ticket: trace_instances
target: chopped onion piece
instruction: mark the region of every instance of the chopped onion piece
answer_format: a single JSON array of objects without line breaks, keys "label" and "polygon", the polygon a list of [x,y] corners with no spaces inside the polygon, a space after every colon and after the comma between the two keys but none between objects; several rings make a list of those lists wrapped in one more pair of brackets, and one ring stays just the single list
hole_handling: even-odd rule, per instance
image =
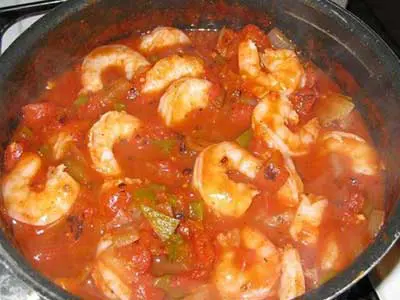
[{"label": "chopped onion piece", "polygon": [[124,226],[114,231],[117,233],[112,235],[113,245],[115,247],[121,247],[126,246],[133,243],[139,239],[139,233],[137,229],[131,226]]},{"label": "chopped onion piece", "polygon": [[295,47],[294,43],[283,34],[282,31],[275,27],[267,35],[273,47],[279,49],[288,49],[293,50],[296,48]]},{"label": "chopped onion piece", "polygon": [[368,229],[372,237],[375,237],[379,232],[384,222],[385,216],[385,215],[384,211],[376,209],[374,209],[371,213],[369,219]]},{"label": "chopped onion piece", "polygon": [[340,120],[344,119],[351,113],[355,106],[353,102],[352,104],[351,98],[344,95],[335,93],[330,95],[326,97],[321,97],[315,105],[315,112],[320,121],[323,126],[327,126],[331,124],[334,120]]}]

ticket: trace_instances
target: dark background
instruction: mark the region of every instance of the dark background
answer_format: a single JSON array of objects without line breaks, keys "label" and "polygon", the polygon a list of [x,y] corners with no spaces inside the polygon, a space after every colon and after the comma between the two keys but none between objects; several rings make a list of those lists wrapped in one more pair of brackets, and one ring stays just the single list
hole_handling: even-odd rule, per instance
[{"label": "dark background", "polygon": [[397,54],[400,58],[400,0],[349,0],[347,8],[360,18],[381,35]]}]

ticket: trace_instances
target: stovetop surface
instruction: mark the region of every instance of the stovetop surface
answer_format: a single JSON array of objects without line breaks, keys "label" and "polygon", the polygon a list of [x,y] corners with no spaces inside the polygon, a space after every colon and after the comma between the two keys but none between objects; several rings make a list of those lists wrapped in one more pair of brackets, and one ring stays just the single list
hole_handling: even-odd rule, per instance
[{"label": "stovetop surface", "polygon": [[[399,243],[382,264],[378,266],[377,270],[373,271],[371,276],[363,278],[361,281],[348,291],[341,295],[335,300],[390,300],[395,298],[391,297],[400,295],[400,285],[397,283],[400,282],[400,246]],[[0,260],[0,300],[42,300],[39,295],[24,283],[14,276],[4,263]],[[387,38],[385,29],[370,11],[365,11],[365,6],[362,0],[350,0],[348,9],[365,21],[379,33],[383,35]],[[10,27],[4,34],[1,44],[1,53],[14,41],[16,37],[42,16],[33,16],[19,22]],[[0,0],[0,7],[26,3],[35,2],[35,0]],[[332,0],[340,5],[345,6],[347,5],[348,0]],[[399,266],[395,271],[391,271],[397,263]],[[370,277],[380,296],[376,293],[376,290],[371,283]],[[393,277],[397,274],[396,278]]]}]

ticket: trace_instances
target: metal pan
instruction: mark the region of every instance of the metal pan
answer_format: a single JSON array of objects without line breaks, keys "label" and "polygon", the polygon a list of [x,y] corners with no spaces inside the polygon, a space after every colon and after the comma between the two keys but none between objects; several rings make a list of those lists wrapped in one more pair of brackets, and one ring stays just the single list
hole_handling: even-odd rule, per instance
[{"label": "metal pan", "polygon": [[[304,56],[308,57],[334,77],[355,100],[357,108],[365,118],[376,145],[382,156],[387,169],[385,201],[387,220],[376,240],[343,272],[318,288],[307,293],[302,299],[331,299],[339,295],[368,273],[390,249],[400,235],[399,176],[400,172],[400,63],[394,53],[378,35],[351,13],[327,1],[317,0],[269,0],[227,1],[225,6],[216,1],[152,0],[71,0],[60,5],[28,29],[0,58],[0,141],[4,147],[17,123],[20,108],[34,99],[44,88],[47,80],[61,73],[95,47],[127,35],[133,31],[151,29],[158,25],[170,25],[186,28],[211,30],[225,26],[240,27],[248,23],[254,23],[264,28],[278,26],[299,46]],[[70,299],[74,297],[63,291],[29,266],[14,245],[11,229],[4,226],[0,236],[0,244],[4,254],[2,258],[18,277],[41,294],[46,299]],[[338,74],[338,66],[352,75],[358,84],[355,88],[347,87]]]}]

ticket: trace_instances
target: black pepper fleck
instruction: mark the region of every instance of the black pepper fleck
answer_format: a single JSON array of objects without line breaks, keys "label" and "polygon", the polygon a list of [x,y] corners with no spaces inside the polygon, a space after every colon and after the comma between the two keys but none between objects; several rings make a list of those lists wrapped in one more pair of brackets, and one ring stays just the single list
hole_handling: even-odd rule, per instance
[{"label": "black pepper fleck", "polygon": [[265,179],[270,180],[271,180],[275,181],[278,176],[279,176],[280,172],[280,170],[278,168],[277,169],[273,163],[269,163],[266,167],[264,171],[264,175]]},{"label": "black pepper fleck", "polygon": [[186,176],[187,176],[191,174],[192,174],[192,169],[190,168],[185,168],[184,170],[183,168],[182,174]]},{"label": "black pepper fleck", "polygon": [[136,99],[139,95],[139,91],[134,87],[132,88],[128,91],[127,99],[132,101]]}]

